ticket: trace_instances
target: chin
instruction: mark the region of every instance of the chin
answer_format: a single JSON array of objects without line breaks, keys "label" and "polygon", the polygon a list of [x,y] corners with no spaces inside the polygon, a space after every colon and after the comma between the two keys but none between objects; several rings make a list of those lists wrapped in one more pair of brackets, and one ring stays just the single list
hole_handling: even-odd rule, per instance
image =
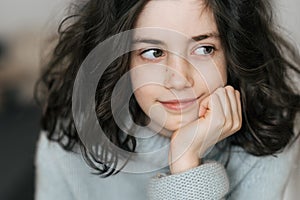
[{"label": "chin", "polygon": [[165,128],[169,130],[175,131],[183,127],[196,120],[197,120],[198,117],[195,115],[190,115],[186,116],[183,116],[183,118],[177,119],[172,119],[168,120],[166,124],[165,123]]},{"label": "chin", "polygon": [[150,127],[155,131],[157,131],[162,135],[166,137],[167,137],[171,138],[172,134],[176,131],[180,129],[186,125],[188,124],[188,122],[184,123],[180,122],[176,123],[174,123],[174,121],[172,122],[167,122],[162,129],[158,129],[160,130],[153,128],[155,127]]},{"label": "chin", "polygon": [[167,123],[166,124],[164,127],[166,129],[170,131],[174,131],[173,132],[179,129],[180,129],[185,126],[191,122],[193,121],[186,121],[184,122],[180,121],[176,123],[173,122]]},{"label": "chin", "polygon": [[[196,120],[197,120],[198,117],[197,116],[193,114],[194,115],[177,116],[179,115],[175,116],[169,115],[164,124],[161,120],[162,119],[157,117],[155,118],[151,118],[153,119],[152,123],[153,122],[150,126],[154,131],[163,132],[170,132],[172,133],[178,130],[192,122]],[[167,134],[162,134],[165,135]]]}]

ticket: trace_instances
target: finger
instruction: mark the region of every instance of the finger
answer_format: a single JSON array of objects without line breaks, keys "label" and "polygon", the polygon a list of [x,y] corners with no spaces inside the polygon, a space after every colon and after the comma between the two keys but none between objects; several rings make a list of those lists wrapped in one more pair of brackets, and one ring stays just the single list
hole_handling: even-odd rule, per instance
[{"label": "finger", "polygon": [[228,116],[227,119],[230,120],[228,124],[229,125],[228,128],[231,129],[232,129],[233,126],[239,119],[237,108],[236,98],[235,93],[235,89],[231,86],[227,86],[225,87],[226,91],[226,93],[230,106],[229,104],[228,109],[230,109],[230,119]]},{"label": "finger", "polygon": [[207,112],[210,99],[210,96],[207,97],[201,101],[198,115],[200,118],[203,117],[205,117],[205,113]]},{"label": "finger", "polygon": [[236,90],[231,86],[226,86],[226,92],[230,102],[231,106],[232,115],[235,116],[233,115],[238,114],[238,108],[237,103],[236,92],[235,92]]},{"label": "finger", "polygon": [[[217,94],[215,93],[214,93],[210,95],[210,97],[208,105],[209,111],[207,114],[208,118],[204,120],[208,122],[208,124],[205,124],[206,130],[202,136],[202,145],[199,152],[203,152],[211,146],[215,144],[219,141],[222,136],[222,131],[224,124],[225,119],[223,111],[222,105]],[[201,126],[204,123],[200,123]],[[200,121],[202,120],[201,118]]]},{"label": "finger", "polygon": [[239,97],[239,92],[235,90],[232,86],[226,86],[225,88],[226,96],[224,97],[220,96],[223,95],[221,91],[218,91],[219,97],[221,97],[225,105],[224,109],[225,117],[225,122],[224,126],[220,140],[221,140],[229,136],[238,131],[241,127],[241,115],[239,109],[241,109],[241,107]]},{"label": "finger", "polygon": [[[215,93],[218,97],[224,111],[225,111],[224,108],[224,107],[226,104],[226,93],[225,88],[221,87],[223,88],[218,88],[215,92]],[[225,112],[224,113],[225,115]]]},{"label": "finger", "polygon": [[229,86],[226,86],[224,90],[225,90],[225,104],[224,111],[226,119],[228,122],[232,122],[233,118],[233,110],[232,106],[234,106],[231,104],[235,103],[234,92],[234,91],[233,87]]},{"label": "finger", "polygon": [[223,107],[223,103],[225,103],[221,101],[223,100],[224,102],[224,97],[220,98],[220,94],[217,94],[223,92],[221,90],[217,91],[211,95],[211,100],[210,98],[209,104],[208,106],[211,111],[211,123],[214,123],[215,127],[216,127],[219,129],[223,129],[223,127],[226,121],[225,120],[225,115]]},{"label": "finger", "polygon": [[235,90],[235,94],[237,105],[237,110],[239,118],[240,123],[240,127],[242,123],[242,112],[241,97],[240,92],[237,90]]},{"label": "finger", "polygon": [[227,109],[229,105],[230,108],[230,103],[228,98],[226,92],[225,88],[220,88],[216,90],[215,93],[217,96],[221,106],[225,118],[229,115],[228,111],[230,110]]},{"label": "finger", "polygon": [[232,123],[231,128],[228,132],[228,133],[227,137],[237,132],[241,127],[241,117],[239,112],[239,108],[240,104],[239,97],[237,97],[237,95],[239,92],[232,87],[231,86],[227,88],[228,95],[230,99],[231,103],[232,111]]},{"label": "finger", "polygon": [[216,95],[218,96],[219,100],[220,104],[221,102],[221,107],[223,111],[223,116],[224,126],[222,128],[222,134],[227,134],[227,133],[231,128],[232,124],[231,111],[231,107],[229,99],[227,95],[226,88],[221,88],[216,91]]}]

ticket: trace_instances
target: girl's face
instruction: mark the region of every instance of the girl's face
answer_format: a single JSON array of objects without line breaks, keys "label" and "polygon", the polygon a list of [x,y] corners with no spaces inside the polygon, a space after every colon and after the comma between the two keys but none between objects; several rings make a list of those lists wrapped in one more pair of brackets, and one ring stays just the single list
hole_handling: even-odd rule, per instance
[{"label": "girl's face", "polygon": [[201,0],[152,0],[147,3],[137,20],[135,28],[138,28],[134,35],[134,50],[131,55],[131,69],[130,73],[135,97],[141,108],[150,118],[156,124],[170,131],[174,131],[197,119],[198,119],[199,108],[202,100],[207,97],[218,88],[223,86],[227,83],[226,65],[225,58],[215,20],[211,11],[207,8]]}]

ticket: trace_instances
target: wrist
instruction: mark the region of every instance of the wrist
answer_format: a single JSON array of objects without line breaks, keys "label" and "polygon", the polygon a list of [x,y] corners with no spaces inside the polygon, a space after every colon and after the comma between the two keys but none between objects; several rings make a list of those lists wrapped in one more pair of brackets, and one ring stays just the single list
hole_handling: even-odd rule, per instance
[{"label": "wrist", "polygon": [[192,154],[186,153],[185,154],[176,158],[173,158],[172,155],[169,155],[169,162],[170,170],[171,174],[175,174],[184,172],[196,167],[197,167],[201,164],[201,160],[199,158],[196,154]]}]

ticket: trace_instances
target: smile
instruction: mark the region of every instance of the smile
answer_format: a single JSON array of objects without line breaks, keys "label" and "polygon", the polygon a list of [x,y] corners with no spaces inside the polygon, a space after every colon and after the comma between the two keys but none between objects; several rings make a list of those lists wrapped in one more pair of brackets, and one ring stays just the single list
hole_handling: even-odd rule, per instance
[{"label": "smile", "polygon": [[165,101],[160,101],[161,104],[166,108],[170,110],[177,111],[181,111],[186,109],[193,105],[197,102],[198,98],[194,98],[192,99],[175,100]]}]

